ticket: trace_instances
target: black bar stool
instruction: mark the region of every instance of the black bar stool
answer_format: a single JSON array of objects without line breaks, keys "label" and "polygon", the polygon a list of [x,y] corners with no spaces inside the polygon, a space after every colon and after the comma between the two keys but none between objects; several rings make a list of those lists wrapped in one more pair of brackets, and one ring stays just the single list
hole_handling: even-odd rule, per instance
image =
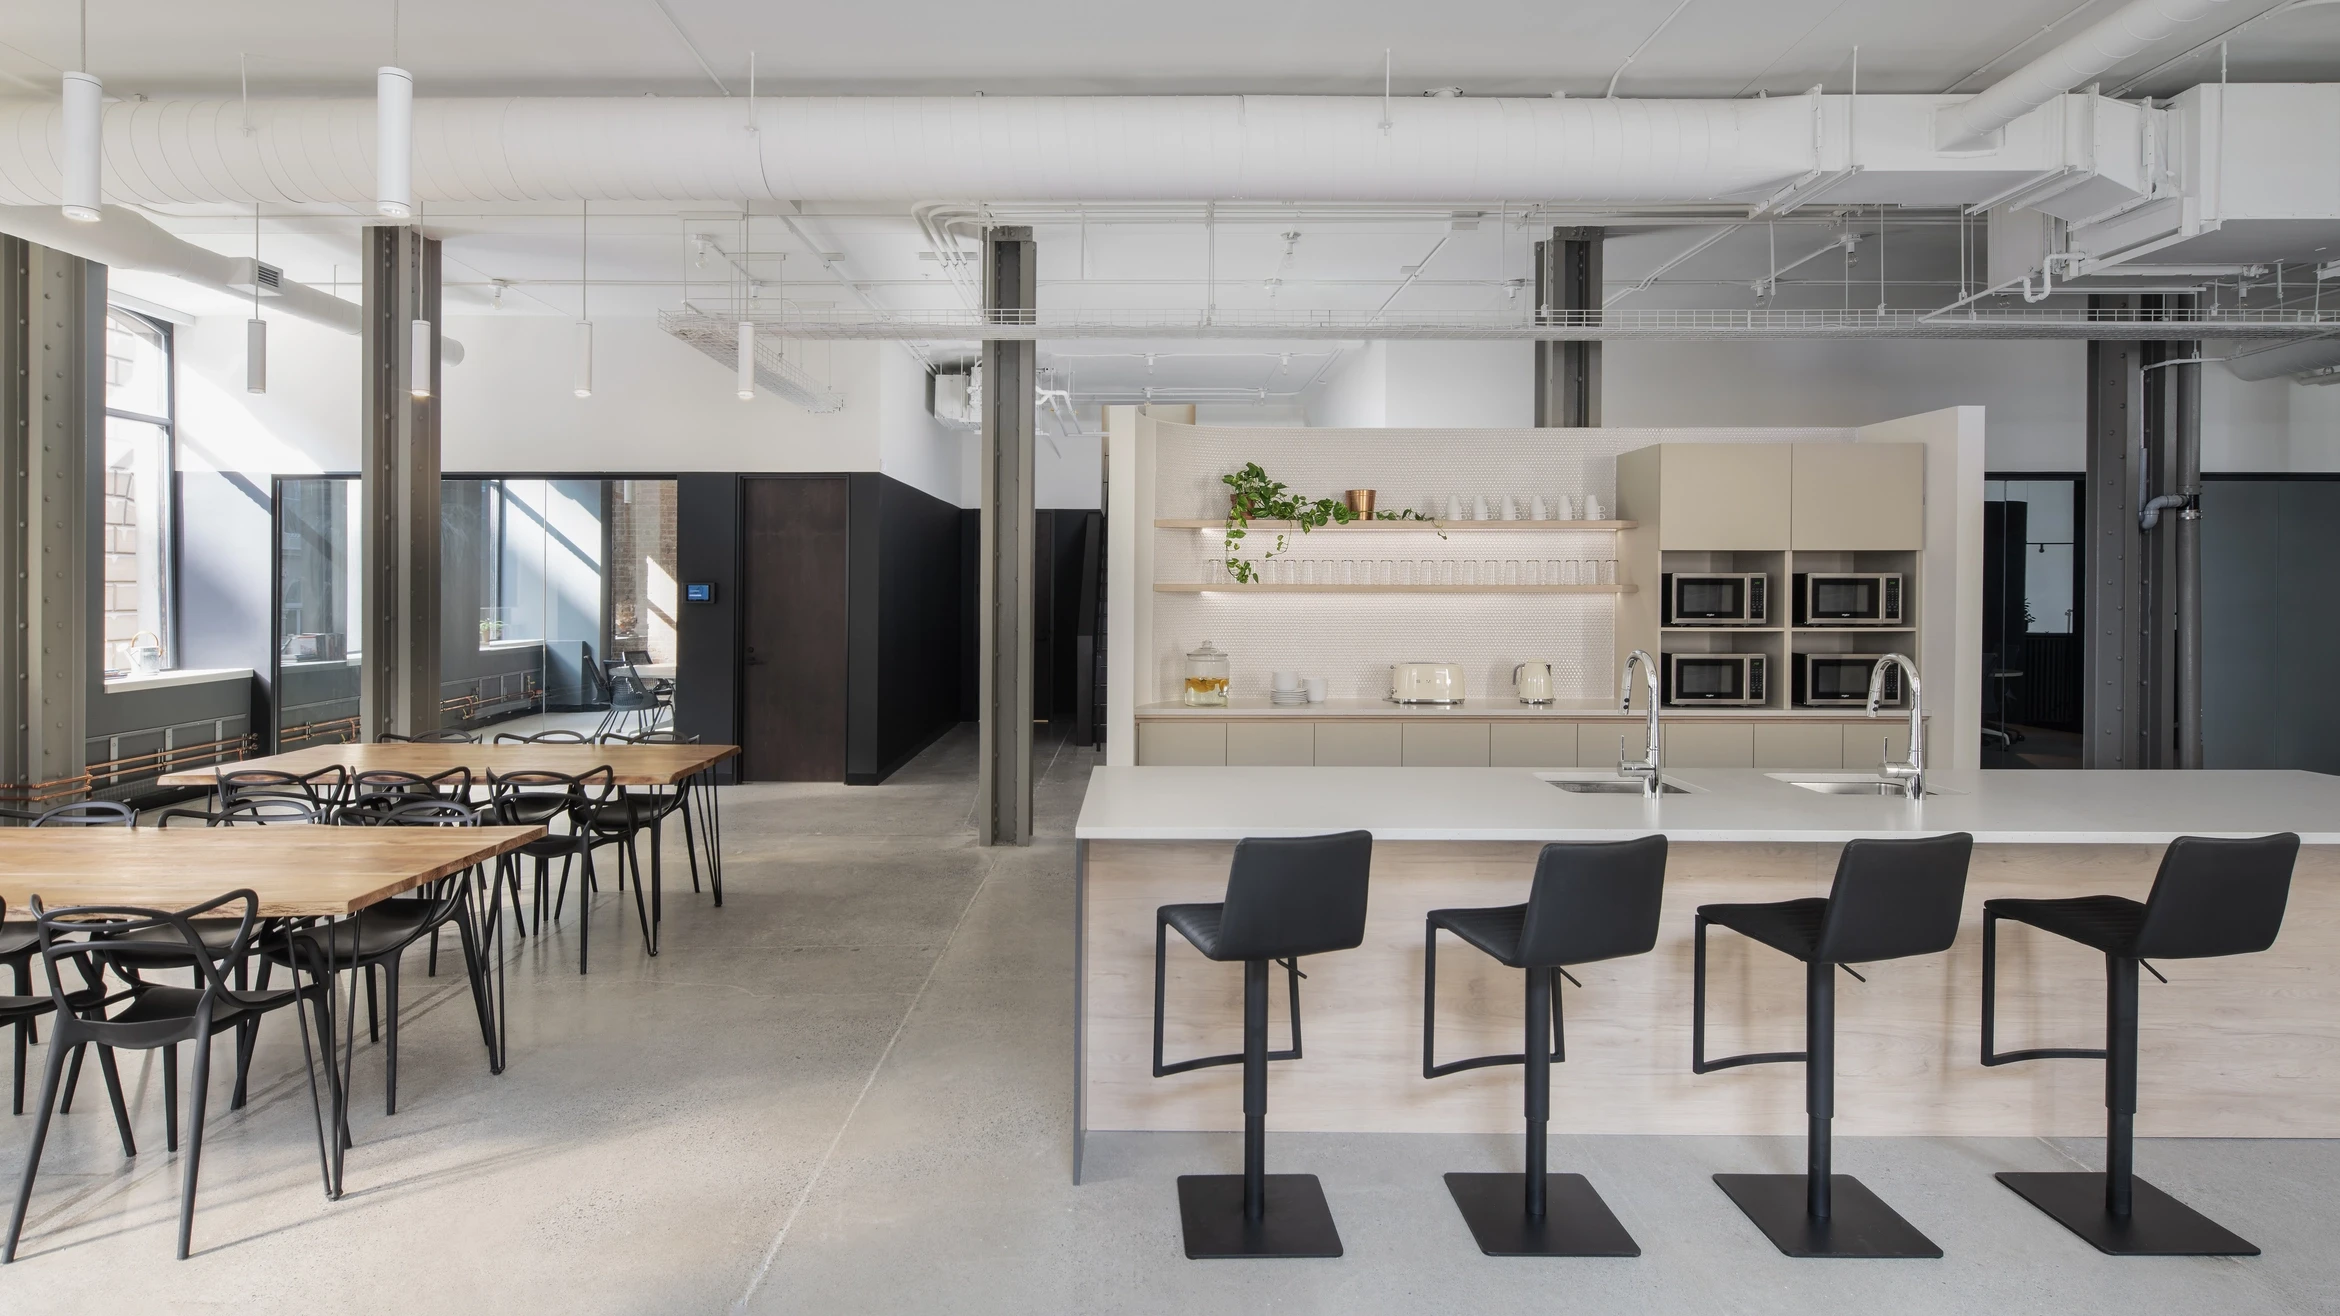
[{"label": "black bar stool", "polygon": [[[1244,1169],[1241,1175],[1180,1175],[1178,1189],[1186,1253],[1190,1259],[1233,1257],[1338,1257],[1342,1246],[1317,1176],[1264,1173],[1264,1124],[1267,1102],[1267,1062],[1301,1058],[1297,957],[1357,947],[1363,940],[1372,839],[1367,830],[1312,837],[1243,839],[1236,846],[1224,903],[1164,905],[1157,910],[1153,1053],[1155,1077],[1238,1062],[1243,1065]],[[1244,1050],[1240,1053],[1163,1063],[1163,1036],[1166,932],[1174,927],[1209,960],[1244,964]],[[1283,961],[1290,979],[1292,1048],[1272,1053],[1267,1047],[1269,961]]]},{"label": "black bar stool", "polygon": [[[1545,844],[1539,855],[1527,904],[1499,907],[1432,910],[1426,917],[1423,1074],[1426,1079],[1495,1065],[1525,1066],[1525,1173],[1447,1173],[1444,1181],[1484,1254],[1492,1256],[1639,1256],[1639,1247],[1582,1174],[1547,1174],[1547,1126],[1550,1110],[1550,1066],[1565,1059],[1558,978],[1566,976],[1564,967],[1643,954],[1653,949],[1659,928],[1668,842],[1662,834],[1622,842]],[[1524,1053],[1473,1057],[1440,1064],[1435,1059],[1436,934],[1443,928],[1508,967],[1525,970],[1526,1008]]]},{"label": "black bar stool", "polygon": [[[1699,907],[1695,927],[1693,1053],[1694,1073],[1755,1064],[1802,1061],[1807,1067],[1808,1169],[1803,1175],[1717,1174],[1714,1180],[1785,1255],[1800,1257],[1939,1258],[1941,1250],[1852,1176],[1832,1174],[1834,983],[1830,966],[1864,963],[1942,952],[1955,942],[1973,840],[1967,833],[1920,838],[1851,840],[1844,846],[1829,897],[1758,904],[1718,904]],[[1706,934],[1709,923],[1729,928],[1806,963],[1806,1049],[1800,1052],[1743,1054],[1709,1060],[1704,1055]]]},{"label": "black bar stool", "polygon": [[[2134,1118],[2137,1099],[2139,965],[2148,959],[2208,958],[2266,951],[2281,927],[2300,839],[2285,833],[2250,839],[2177,838],[2168,846],[2145,904],[2110,894],[2061,899],[1995,898],[1984,903],[1981,1063],[1987,1067],[2045,1058],[2090,1058],[2106,1060],[2106,1168],[2105,1172],[2005,1172],[1996,1178],[2104,1253],[2120,1255],[2259,1255],[2259,1249],[2133,1174]],[[2003,918],[2032,926],[2105,953],[2107,978],[2106,1042],[2102,1050],[2050,1048],[2000,1053],[1995,1050],[1996,923]]]}]

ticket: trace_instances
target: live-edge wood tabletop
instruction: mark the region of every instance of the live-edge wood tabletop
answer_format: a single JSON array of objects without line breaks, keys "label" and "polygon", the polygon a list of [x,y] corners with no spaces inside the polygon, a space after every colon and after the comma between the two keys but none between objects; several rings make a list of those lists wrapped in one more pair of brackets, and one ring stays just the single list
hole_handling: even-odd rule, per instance
[{"label": "live-edge wood tabletop", "polygon": [[354,773],[367,770],[393,770],[430,776],[456,768],[468,768],[477,784],[485,785],[490,772],[502,775],[526,771],[550,771],[576,776],[605,765],[611,768],[617,785],[671,787],[740,752],[738,746],[685,744],[456,744],[396,742],[315,745],[259,758],[167,773],[157,780],[163,786],[211,786],[221,771],[266,770],[304,774],[339,765]]}]

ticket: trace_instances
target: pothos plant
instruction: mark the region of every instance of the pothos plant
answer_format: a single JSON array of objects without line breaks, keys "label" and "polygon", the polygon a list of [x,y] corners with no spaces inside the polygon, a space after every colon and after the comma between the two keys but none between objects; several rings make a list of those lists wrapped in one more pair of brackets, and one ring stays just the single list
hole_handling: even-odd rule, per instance
[{"label": "pothos plant", "polygon": [[[1284,483],[1272,479],[1257,462],[1248,462],[1238,471],[1221,476],[1221,481],[1231,488],[1224,539],[1227,571],[1240,583],[1255,583],[1259,578],[1258,566],[1240,555],[1251,524],[1256,521],[1289,521],[1301,534],[1328,524],[1345,524],[1362,518],[1341,501],[1327,498],[1304,500],[1292,494]],[[1371,519],[1391,521],[1424,521],[1435,527],[1436,522],[1411,509],[1376,512]],[[1278,529],[1273,547],[1259,554],[1261,563],[1289,550],[1289,533]]]}]

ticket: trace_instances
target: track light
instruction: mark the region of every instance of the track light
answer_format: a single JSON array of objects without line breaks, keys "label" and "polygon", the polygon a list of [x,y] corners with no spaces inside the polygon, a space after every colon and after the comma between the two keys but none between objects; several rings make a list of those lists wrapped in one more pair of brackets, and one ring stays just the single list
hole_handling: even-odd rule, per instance
[{"label": "track light", "polygon": [[67,220],[95,223],[101,219],[103,142],[102,137],[103,97],[101,80],[85,72],[65,72],[62,81],[62,113],[64,138],[62,212]]},{"label": "track light", "polygon": [[377,71],[377,212],[383,216],[403,219],[413,213],[412,189],[413,87],[412,75],[402,68],[383,66]]},{"label": "track light", "polygon": [[742,400],[752,400],[755,396],[755,330],[753,322],[743,320],[738,323],[737,370],[737,385],[736,396]]},{"label": "track light", "polygon": [[432,322],[417,318],[410,323],[411,332],[409,374],[409,394],[416,399],[429,399],[432,395],[432,377],[435,353]]}]

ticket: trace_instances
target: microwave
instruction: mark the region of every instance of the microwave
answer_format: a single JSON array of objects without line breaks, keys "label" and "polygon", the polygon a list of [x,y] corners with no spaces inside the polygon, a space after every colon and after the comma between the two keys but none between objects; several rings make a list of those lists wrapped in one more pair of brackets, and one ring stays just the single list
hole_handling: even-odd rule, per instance
[{"label": "microwave", "polygon": [[1664,626],[1763,625],[1768,623],[1768,577],[1763,573],[1698,573],[1676,572],[1662,576]]},{"label": "microwave", "polygon": [[1904,620],[1903,577],[1897,573],[1813,573],[1797,573],[1793,578],[1794,624],[1802,626],[1901,626]]},{"label": "microwave", "polygon": [[1734,705],[1761,705],[1767,701],[1767,655],[1726,653],[1667,653],[1661,655],[1662,700],[1667,706]]},{"label": "microwave", "polygon": [[[1794,658],[1793,704],[1807,707],[1866,706],[1868,689],[1875,668],[1884,654],[1799,653]],[[1905,672],[1896,665],[1888,667],[1880,696],[1880,707],[1904,707],[1906,702]]]}]

